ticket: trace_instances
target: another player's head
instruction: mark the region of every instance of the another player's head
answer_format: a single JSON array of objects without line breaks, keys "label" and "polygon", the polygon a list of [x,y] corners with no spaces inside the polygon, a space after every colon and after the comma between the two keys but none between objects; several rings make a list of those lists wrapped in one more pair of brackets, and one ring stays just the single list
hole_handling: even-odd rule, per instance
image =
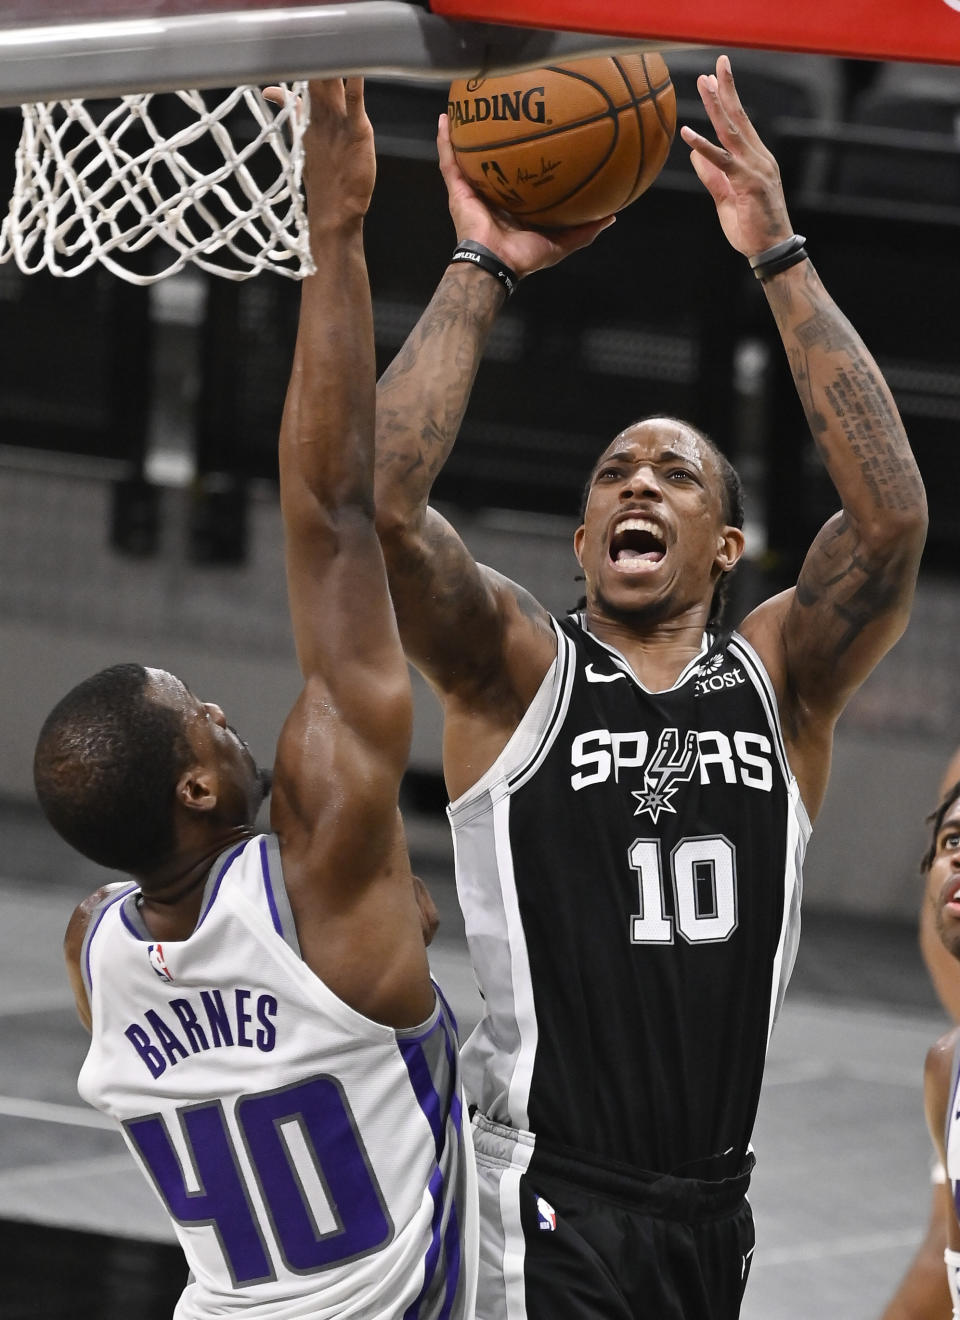
[{"label": "another player's head", "polygon": [[715,625],[722,607],[722,585],[743,551],[743,501],[740,477],[708,437],[689,424],[671,417],[650,417],[631,425],[613,440],[595,465],[583,494],[582,523],[575,536],[575,549],[585,575],[587,601],[611,616],[655,622],[710,603],[708,623]]},{"label": "another player's head", "polygon": [[269,777],[257,767],[247,747],[228,726],[220,708],[200,702],[174,675],[134,663],[108,667],[77,685],[51,710],[40,732],[34,757],[34,780],[39,801],[53,828],[79,852],[104,866],[138,874],[154,871],[172,857],[180,845],[179,824],[188,818],[213,832],[251,824],[269,786]]},{"label": "another player's head", "polygon": [[927,877],[927,899],[933,905],[935,925],[942,942],[954,956],[960,958],[960,781],[950,787],[929,819],[931,830],[928,847],[920,866]]}]

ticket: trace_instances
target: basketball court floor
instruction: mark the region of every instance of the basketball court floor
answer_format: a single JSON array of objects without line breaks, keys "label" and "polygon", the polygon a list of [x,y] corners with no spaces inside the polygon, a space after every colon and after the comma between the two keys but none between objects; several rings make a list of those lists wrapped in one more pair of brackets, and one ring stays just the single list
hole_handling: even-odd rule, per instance
[{"label": "basketball court floor", "polygon": [[[874,1320],[920,1239],[928,1202],[929,1142],[924,1128],[920,1087],[924,1052],[945,1025],[925,978],[909,927],[809,914],[793,983],[773,1040],[755,1140],[758,1162],[752,1195],[758,1238],[743,1320],[807,1320],[814,1315]],[[0,832],[5,842],[0,882],[0,1220],[4,1220],[5,1298],[0,1311],[8,1320],[163,1320],[183,1279],[181,1260],[161,1210],[108,1122],[77,1099],[74,1081],[85,1050],[85,1036],[75,1017],[60,952],[63,929],[74,904],[107,875],[71,855],[28,807],[0,805]],[[436,895],[443,918],[432,956],[435,974],[449,992],[465,1032],[476,1021],[478,1006],[452,883],[446,825],[441,819],[412,818],[409,831],[416,864]]]}]

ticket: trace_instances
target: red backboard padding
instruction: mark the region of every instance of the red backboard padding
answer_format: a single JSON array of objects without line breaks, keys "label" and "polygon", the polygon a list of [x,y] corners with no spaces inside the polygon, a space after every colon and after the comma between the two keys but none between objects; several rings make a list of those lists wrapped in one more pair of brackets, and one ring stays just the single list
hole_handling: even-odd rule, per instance
[{"label": "red backboard padding", "polygon": [[760,0],[729,0],[724,4],[702,0],[670,0],[653,5],[645,0],[431,0],[430,10],[447,18],[582,32],[595,32],[641,39],[799,51],[862,57],[960,64],[960,0],[819,0],[793,0],[786,4]]}]

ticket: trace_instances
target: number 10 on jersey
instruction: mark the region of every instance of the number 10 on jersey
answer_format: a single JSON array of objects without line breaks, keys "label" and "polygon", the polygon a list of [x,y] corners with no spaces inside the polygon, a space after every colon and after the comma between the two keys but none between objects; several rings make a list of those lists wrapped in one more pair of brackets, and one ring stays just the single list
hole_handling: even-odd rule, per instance
[{"label": "number 10 on jersey", "polygon": [[[628,849],[628,864],[638,877],[640,912],[630,916],[630,941],[636,944],[673,944],[675,927],[690,944],[722,942],[730,938],[738,923],[736,859],[734,846],[722,835],[683,838],[672,850],[669,861],[669,880],[664,878],[660,839],[635,839]],[[666,914],[665,883],[671,884],[675,917]]]}]

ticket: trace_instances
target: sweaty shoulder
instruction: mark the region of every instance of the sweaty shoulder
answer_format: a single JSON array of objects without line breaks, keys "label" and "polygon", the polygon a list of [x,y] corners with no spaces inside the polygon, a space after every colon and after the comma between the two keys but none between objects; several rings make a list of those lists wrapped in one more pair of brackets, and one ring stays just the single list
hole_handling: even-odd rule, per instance
[{"label": "sweaty shoulder", "polygon": [[925,1104],[928,1126],[933,1140],[944,1159],[944,1133],[955,1054],[960,1038],[960,1027],[955,1027],[938,1039],[929,1049],[925,1060],[924,1083]]},{"label": "sweaty shoulder", "polygon": [[952,1070],[955,1052],[960,1041],[960,1026],[955,1026],[945,1033],[928,1049],[925,1067],[925,1074],[935,1085],[945,1081],[948,1085]]},{"label": "sweaty shoulder", "polygon": [[93,915],[100,907],[104,901],[121,890],[129,887],[130,881],[119,881],[102,886],[87,897],[76,907],[69,921],[64,942],[65,948],[68,952],[76,944],[78,953]]}]

